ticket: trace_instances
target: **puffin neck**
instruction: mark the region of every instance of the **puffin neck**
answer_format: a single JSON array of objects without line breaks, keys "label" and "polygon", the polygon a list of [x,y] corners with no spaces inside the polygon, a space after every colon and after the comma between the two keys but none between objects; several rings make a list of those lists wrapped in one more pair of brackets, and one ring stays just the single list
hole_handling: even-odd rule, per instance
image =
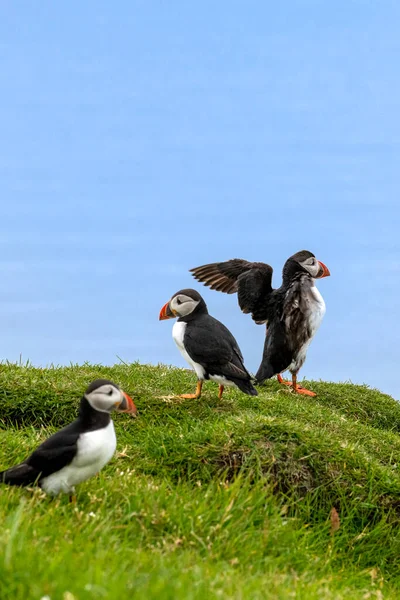
[{"label": "puffin neck", "polygon": [[79,418],[84,425],[85,429],[99,429],[104,427],[108,425],[111,419],[109,412],[103,412],[96,410],[92,407],[88,401],[85,396],[83,396],[80,403],[79,414]]},{"label": "puffin neck", "polygon": [[179,317],[178,321],[181,322],[188,322],[203,314],[208,314],[208,310],[205,302],[202,298],[199,303],[196,307],[190,314],[180,317]]}]

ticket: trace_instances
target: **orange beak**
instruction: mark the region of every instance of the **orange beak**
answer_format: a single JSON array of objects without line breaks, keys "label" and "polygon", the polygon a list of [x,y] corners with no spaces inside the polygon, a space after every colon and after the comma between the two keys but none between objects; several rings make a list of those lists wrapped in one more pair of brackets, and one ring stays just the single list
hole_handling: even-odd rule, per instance
[{"label": "orange beak", "polygon": [[176,317],[175,316],[171,310],[169,306],[169,300],[162,308],[159,315],[159,320],[164,320],[172,318]]},{"label": "orange beak", "polygon": [[327,268],[325,264],[320,261],[318,261],[318,263],[320,266],[322,270],[322,274],[320,275],[319,275],[318,279],[321,278],[325,277],[330,276],[330,272],[328,268]]},{"label": "orange beak", "polygon": [[129,413],[135,415],[137,414],[137,409],[133,401],[129,395],[124,392],[122,392],[124,397],[124,399],[121,403],[117,409],[118,412],[122,412]]}]

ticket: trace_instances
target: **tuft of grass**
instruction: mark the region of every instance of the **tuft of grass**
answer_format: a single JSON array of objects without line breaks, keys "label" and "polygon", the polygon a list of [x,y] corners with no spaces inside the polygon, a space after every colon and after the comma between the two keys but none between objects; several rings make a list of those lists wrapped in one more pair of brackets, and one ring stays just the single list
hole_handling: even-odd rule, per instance
[{"label": "tuft of grass", "polygon": [[133,397],[141,415],[136,420],[127,415],[115,416],[118,444],[117,455],[99,475],[78,487],[78,505],[69,505],[67,498],[48,499],[39,491],[0,487],[1,548],[0,565],[1,597],[19,599],[83,600],[96,598],[229,599],[394,599],[400,596],[400,479],[398,468],[400,453],[400,406],[393,399],[367,387],[319,382],[306,382],[319,395],[315,398],[296,396],[273,381],[260,388],[256,399],[230,389],[219,402],[216,384],[206,382],[201,400],[184,400],[170,397],[195,388],[195,375],[185,370],[136,364],[110,367],[87,365],[64,368],[37,369],[30,366],[0,365],[1,426],[0,469],[19,462],[52,432],[75,418],[79,400],[87,384],[98,376],[112,379]]}]

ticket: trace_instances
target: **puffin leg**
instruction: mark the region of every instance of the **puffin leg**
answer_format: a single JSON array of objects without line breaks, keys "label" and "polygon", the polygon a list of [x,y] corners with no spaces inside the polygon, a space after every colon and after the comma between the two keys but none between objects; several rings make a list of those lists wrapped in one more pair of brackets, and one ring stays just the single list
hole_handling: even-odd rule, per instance
[{"label": "puffin leg", "polygon": [[277,378],[279,383],[282,384],[289,386],[292,386],[292,383],[283,379],[280,373],[279,375],[278,373]]},{"label": "puffin leg", "polygon": [[197,399],[201,397],[201,394],[203,382],[199,380],[197,383],[196,389],[196,393],[194,394],[182,394],[179,396],[180,398],[189,399]]},{"label": "puffin leg", "polygon": [[224,385],[219,385],[219,388],[218,399],[221,399],[223,394],[224,389]]},{"label": "puffin leg", "polygon": [[300,385],[297,384],[297,376],[296,374],[292,374],[292,383],[293,391],[300,394],[309,396],[314,397],[317,395],[313,392],[304,388]]},{"label": "puffin leg", "polygon": [[75,494],[71,494],[69,497],[69,502],[74,505],[76,504],[77,498],[76,500],[76,496]]}]

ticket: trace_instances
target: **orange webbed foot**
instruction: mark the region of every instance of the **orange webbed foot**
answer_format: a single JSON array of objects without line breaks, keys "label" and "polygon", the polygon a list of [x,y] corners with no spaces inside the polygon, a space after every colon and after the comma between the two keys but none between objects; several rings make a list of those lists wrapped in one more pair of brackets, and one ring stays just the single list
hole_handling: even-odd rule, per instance
[{"label": "orange webbed foot", "polygon": [[301,386],[297,385],[296,389],[295,387],[294,390],[295,392],[299,394],[308,396],[313,397],[317,396],[315,395],[317,394],[313,392],[304,388]]},{"label": "orange webbed foot", "polygon": [[279,373],[277,377],[279,383],[292,387],[294,393],[299,393],[297,394],[305,395],[311,397],[315,397],[317,393],[311,392],[313,391],[308,390],[297,383],[297,376],[295,375],[292,376],[292,382],[283,380],[282,376]]}]

